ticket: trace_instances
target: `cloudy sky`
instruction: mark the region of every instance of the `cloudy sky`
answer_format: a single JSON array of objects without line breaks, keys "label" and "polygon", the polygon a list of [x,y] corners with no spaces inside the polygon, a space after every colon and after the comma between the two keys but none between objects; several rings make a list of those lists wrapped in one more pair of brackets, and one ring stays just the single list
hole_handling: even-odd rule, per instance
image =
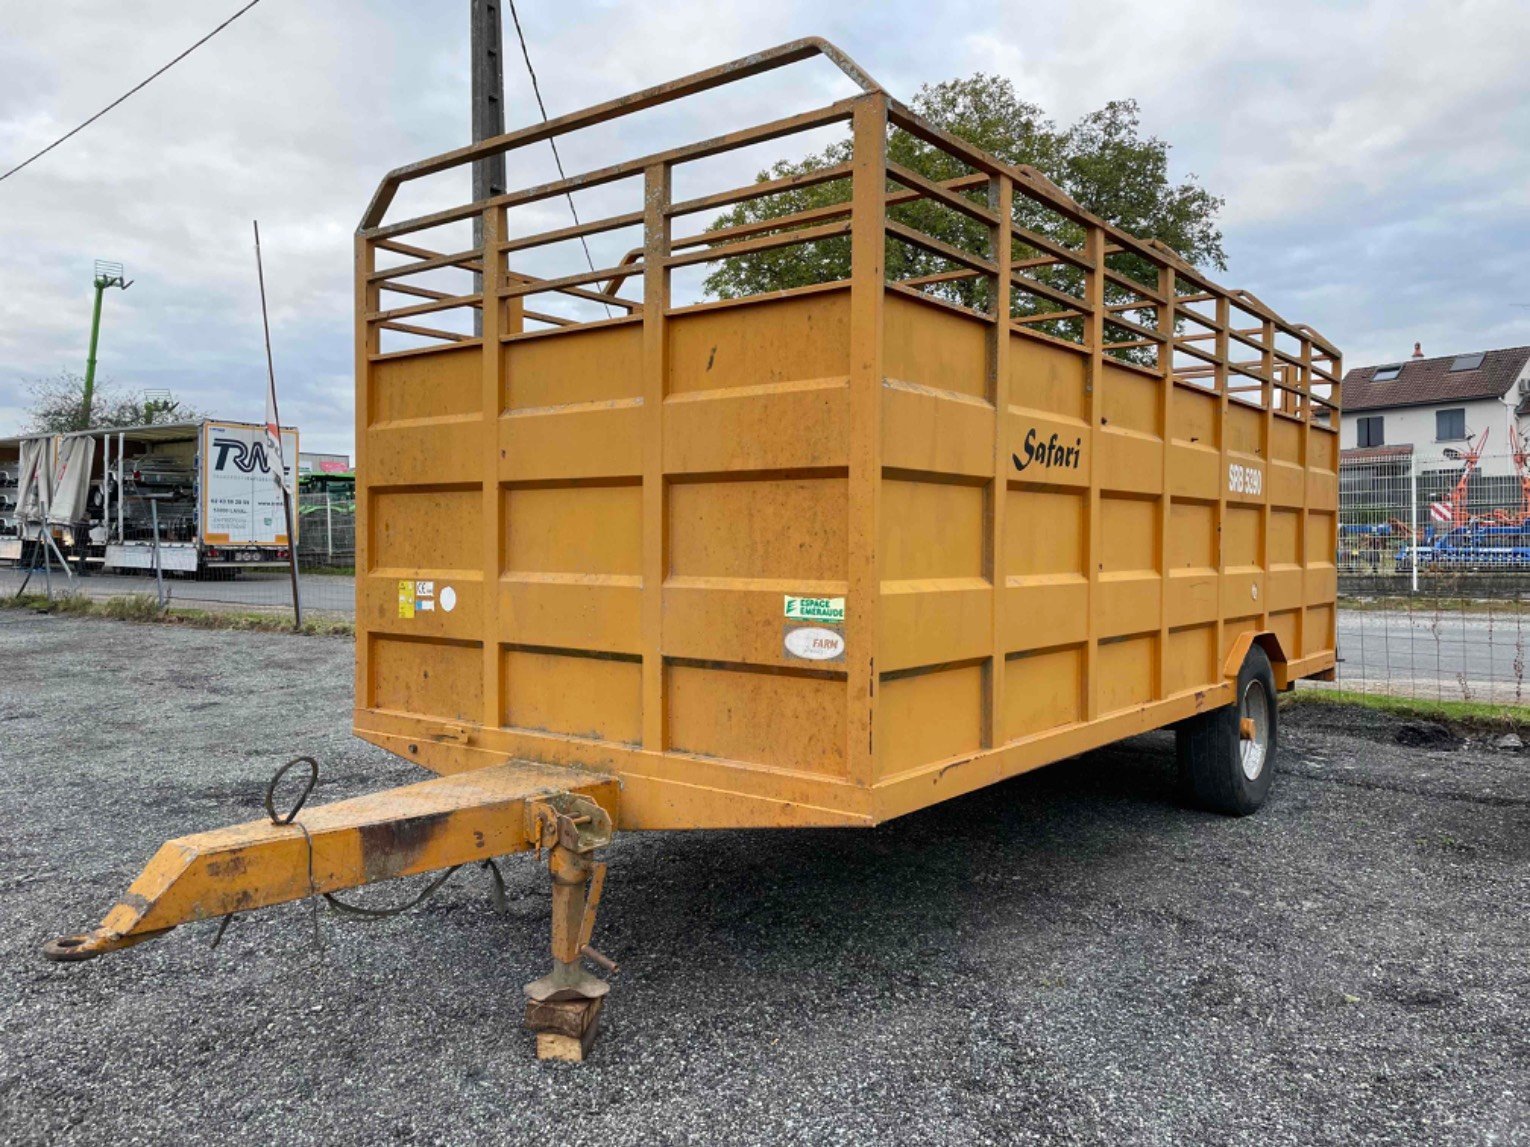
[{"label": "cloudy sky", "polygon": [[[1358,365],[1404,356],[1418,339],[1430,354],[1530,343],[1530,4],[1517,0],[1267,3],[1254,0],[1157,0],[1153,4],[953,2],[930,4],[681,0],[658,5],[520,0],[521,16],[551,115],[555,115],[805,34],[836,41],[895,94],[908,98],[920,84],[983,70],[1009,76],[1022,95],[1065,122],[1114,98],[1137,98],[1147,130],[1169,141],[1175,177],[1191,174],[1228,202],[1221,218],[1230,265],[1222,281],[1251,290],[1290,318],[1319,327]],[[302,427],[305,449],[351,450],[351,234],[380,174],[468,140],[467,4],[461,0],[264,0],[229,29],[107,117],[0,186],[0,434],[24,422],[25,380],[84,368],[94,259],[125,262],[134,287],[107,299],[99,373],[125,389],[168,388],[218,416],[259,418],[264,372],[249,220],[260,219],[284,418]],[[242,0],[6,0],[0,7],[0,171],[11,166],[119,95],[242,5]],[[723,107],[703,104],[567,143],[563,161],[571,173],[848,94],[821,62],[752,85]],[[536,110],[513,36],[504,56],[509,126],[534,121]],[[540,151],[511,163],[511,185],[547,178],[551,160]],[[743,180],[773,155],[741,155],[712,174]],[[549,227],[566,222],[566,205],[546,204],[532,214]],[[451,202],[454,188],[441,187],[418,203]]]}]

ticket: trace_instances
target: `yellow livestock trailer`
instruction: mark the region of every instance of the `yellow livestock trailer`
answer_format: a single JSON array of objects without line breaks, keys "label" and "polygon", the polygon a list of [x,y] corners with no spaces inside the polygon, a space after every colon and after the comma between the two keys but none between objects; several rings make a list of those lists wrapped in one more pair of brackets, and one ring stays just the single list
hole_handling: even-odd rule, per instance
[{"label": "yellow livestock trailer", "polygon": [[[588,1036],[603,983],[583,970],[603,868],[591,856],[610,830],[872,825],[1126,736],[1175,724],[1187,794],[1230,814],[1257,808],[1273,776],[1277,690],[1334,671],[1339,352],[1311,327],[1290,324],[1249,293],[1221,288],[1167,248],[1097,220],[1035,170],[1011,167],[919,119],[829,44],[806,39],[394,171],[382,183],[355,238],[358,517],[355,733],[443,777],[312,813],[173,842],[98,932],[54,943],[54,954],[92,955],[184,921],[553,844],[555,974],[528,987],[532,1026],[577,1041]],[[834,62],[861,90],[831,105],[430,214],[389,221],[394,193],[416,181],[816,56]],[[726,152],[839,125],[844,161],[802,174],[699,193],[692,172]],[[676,279],[706,263],[813,250],[827,280],[738,298],[703,299]],[[629,193],[624,210],[556,230],[525,230],[525,209],[598,188]],[[708,229],[717,210],[810,188],[838,189],[816,206]],[[889,160],[889,135],[907,132],[952,176],[938,179]],[[579,257],[588,237],[627,232],[631,254],[601,269]],[[920,275],[891,277],[889,250],[919,251]]]}]

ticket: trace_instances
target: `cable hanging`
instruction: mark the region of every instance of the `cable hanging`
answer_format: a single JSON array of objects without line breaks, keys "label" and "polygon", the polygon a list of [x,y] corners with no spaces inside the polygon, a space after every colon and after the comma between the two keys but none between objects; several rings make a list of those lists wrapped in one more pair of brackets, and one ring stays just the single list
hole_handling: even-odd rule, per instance
[{"label": "cable hanging", "polygon": [[[540,91],[538,80],[530,59],[525,38],[522,30],[514,0],[509,0],[511,15],[537,104],[544,123],[549,119]],[[549,142],[560,179],[567,180],[555,140],[549,137]],[[590,270],[594,272],[595,266],[585,237],[581,235],[580,239]],[[565,193],[576,226],[582,225],[570,191]],[[609,305],[602,304],[609,318],[611,313]]]},{"label": "cable hanging", "polygon": [[25,160],[0,175],[1,182],[17,173],[96,121],[132,96],[211,39],[245,13],[258,4],[261,0],[250,0],[245,5],[200,39],[131,89],[71,130]]}]

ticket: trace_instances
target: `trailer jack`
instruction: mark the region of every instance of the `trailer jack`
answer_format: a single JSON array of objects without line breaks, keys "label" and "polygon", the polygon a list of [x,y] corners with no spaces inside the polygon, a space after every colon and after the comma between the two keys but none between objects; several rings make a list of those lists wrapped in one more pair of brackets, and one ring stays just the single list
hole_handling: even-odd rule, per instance
[{"label": "trailer jack", "polygon": [[552,887],[552,972],[526,986],[526,1025],[538,1034],[539,1056],[580,1060],[594,1038],[600,1007],[610,985],[583,969],[583,959],[614,972],[616,965],[590,945],[606,867],[593,854],[611,840],[620,784],[610,775],[515,760],[310,809],[278,816],[267,799],[269,818],[167,841],[94,931],[49,940],[42,953],[55,961],[82,961],[160,936],[181,923],[213,919],[395,878],[447,869],[513,853],[547,850]]},{"label": "trailer jack", "polygon": [[552,972],[526,985],[526,1026],[537,1034],[537,1055],[542,1058],[582,1061],[595,1037],[601,1008],[610,985],[585,970],[581,961],[586,958],[610,971],[616,971],[616,964],[589,945],[607,868],[592,858],[594,850],[612,839],[611,818],[600,805],[585,795],[558,792],[533,803],[528,814],[535,820],[537,847],[549,846],[548,866],[552,884]]}]

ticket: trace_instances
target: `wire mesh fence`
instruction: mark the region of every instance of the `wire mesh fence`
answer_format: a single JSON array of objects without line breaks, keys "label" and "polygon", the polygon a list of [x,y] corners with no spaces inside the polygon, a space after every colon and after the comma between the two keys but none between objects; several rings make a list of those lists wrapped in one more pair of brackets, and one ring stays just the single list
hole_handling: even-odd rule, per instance
[{"label": "wire mesh fence", "polygon": [[1340,516],[1338,534],[1340,684],[1345,688],[1425,699],[1523,703],[1527,601],[1530,597],[1530,476],[1524,449],[1487,453],[1480,438],[1453,446],[1393,446],[1346,451],[1340,467]]},{"label": "wire mesh fence", "polygon": [[[53,598],[75,593],[98,601],[138,597],[161,602],[169,608],[283,614],[292,615],[294,611],[290,571],[285,569],[229,570],[192,574],[166,570],[157,577],[155,571],[64,573],[54,561],[46,570],[40,562],[35,569],[0,564],[0,594],[13,597],[25,587],[25,594],[45,594]],[[354,579],[349,573],[300,573],[299,584],[304,617],[321,616],[351,617],[354,613]]]},{"label": "wire mesh fence", "polygon": [[298,501],[299,523],[299,557],[301,567],[335,570],[353,570],[355,559],[355,497],[353,492],[345,495],[326,492],[300,493]]},{"label": "wire mesh fence", "polygon": [[1338,566],[1340,574],[1414,579],[1414,575],[1493,573],[1500,570],[1530,571],[1530,481],[1524,453],[1478,454],[1469,449],[1444,447],[1427,453],[1404,446],[1347,451],[1340,468],[1340,516]]},{"label": "wire mesh fence", "polygon": [[1338,617],[1339,660],[1336,686],[1344,690],[1433,701],[1486,702],[1517,705],[1530,702],[1525,680],[1526,647],[1530,632],[1525,600],[1518,595],[1472,599],[1425,587],[1419,594],[1406,593],[1393,598],[1342,599]]}]

